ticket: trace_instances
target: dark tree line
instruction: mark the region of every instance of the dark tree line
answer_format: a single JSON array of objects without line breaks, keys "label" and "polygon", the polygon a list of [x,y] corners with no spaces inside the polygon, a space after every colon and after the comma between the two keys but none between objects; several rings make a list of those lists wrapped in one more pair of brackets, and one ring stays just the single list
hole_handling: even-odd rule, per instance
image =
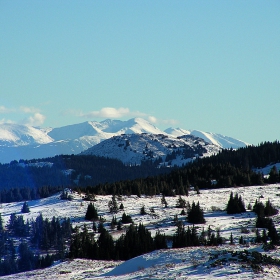
[{"label": "dark tree line", "polygon": [[[89,155],[62,155],[53,157],[41,159],[13,161],[9,164],[0,164],[0,189],[21,188],[28,187],[37,189],[38,187],[49,186],[53,187],[60,186],[66,187],[76,185],[84,187],[88,185],[96,185],[101,183],[112,182],[128,179],[132,179],[160,174],[166,172],[170,172],[171,168],[164,167],[160,168],[157,168],[157,162],[147,161],[141,163],[143,164],[136,166],[127,166],[119,160]],[[39,168],[28,164],[34,164],[37,162],[48,162],[52,163],[52,166],[44,166]],[[66,170],[73,170],[69,173],[65,173]]]},{"label": "dark tree line", "polygon": [[151,233],[145,228],[143,224],[139,224],[138,226],[131,224],[125,233],[118,240],[114,241],[112,237],[104,227],[101,228],[99,237],[95,241],[94,235],[89,233],[86,226],[84,226],[81,232],[76,228],[70,247],[69,257],[74,258],[87,258],[92,259],[115,260],[126,260],[157,249],[167,248],[166,237],[158,232],[154,238],[152,238]]},{"label": "dark tree line", "polygon": [[[53,162],[53,167],[21,167],[15,162],[8,165],[0,165],[0,202],[24,201],[48,196],[67,187],[85,191],[87,194],[136,195],[140,196],[142,194],[150,195],[163,194],[164,196],[187,195],[191,186],[199,193],[199,189],[208,188],[215,188],[239,186],[260,185],[267,183],[276,183],[280,181],[279,171],[274,167],[270,173],[269,179],[265,179],[257,168],[280,161],[280,143],[276,141],[272,143],[266,141],[257,146],[250,146],[236,150],[223,150],[216,155],[206,158],[198,159],[180,168],[158,168],[150,161],[144,162],[139,166],[125,166],[121,161],[92,156],[58,156],[41,160]],[[62,170],[75,170],[67,176]]]},{"label": "dark tree line", "polygon": [[64,186],[41,186],[43,187],[35,188],[26,187],[22,188],[1,189],[0,190],[0,202],[3,203],[17,202],[24,201],[32,200],[49,197],[50,196],[60,191],[64,190]]},{"label": "dark tree line", "polygon": [[[280,143],[276,141],[272,143],[268,142],[262,143],[257,146],[250,146],[236,150],[223,150],[216,155],[206,158],[198,159],[191,163],[181,168],[174,169],[169,173],[138,179],[120,181],[112,183],[101,184],[85,187],[89,193],[102,194],[139,195],[143,194],[150,195],[163,194],[164,196],[187,195],[191,185],[198,193],[200,189],[206,189],[238,186],[261,185],[265,183],[275,183],[280,181],[279,173],[275,167],[271,170],[269,179],[265,179],[262,173],[258,172],[258,167],[263,167],[272,163],[276,163],[280,161]],[[215,179],[215,184],[212,183]]]},{"label": "dark tree line", "polygon": [[197,229],[194,225],[191,227],[188,226],[186,230],[185,227],[182,221],[177,222],[177,229],[175,234],[173,237],[173,242],[172,247],[175,248],[180,248],[194,246],[214,246],[219,245],[223,243],[223,239],[221,238],[219,228],[216,232],[210,228],[210,225],[206,233],[203,228],[200,234],[198,234]]}]

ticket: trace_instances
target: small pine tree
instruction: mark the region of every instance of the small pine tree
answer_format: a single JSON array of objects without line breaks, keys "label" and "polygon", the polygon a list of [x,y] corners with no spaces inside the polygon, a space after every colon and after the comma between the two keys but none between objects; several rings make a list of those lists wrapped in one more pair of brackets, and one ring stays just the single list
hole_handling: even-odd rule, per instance
[{"label": "small pine tree", "polygon": [[116,225],[118,224],[117,221],[116,216],[113,216],[111,223],[111,229],[115,229]]},{"label": "small pine tree", "polygon": [[29,207],[27,203],[28,202],[24,202],[24,203],[21,210],[22,213],[29,213],[30,211]]},{"label": "small pine tree", "polygon": [[267,200],[266,205],[265,203],[264,214],[266,216],[272,216],[278,214],[278,210],[274,207],[273,206],[270,201],[271,200]]},{"label": "small pine tree", "polygon": [[184,209],[183,208],[180,214],[181,215],[186,215],[186,213]]},{"label": "small pine tree", "polygon": [[85,217],[85,219],[90,221],[93,220],[97,220],[98,218],[98,214],[96,209],[93,203],[90,203],[88,206],[87,211]]},{"label": "small pine tree", "polygon": [[234,244],[232,232],[231,231],[230,240],[230,244],[233,245]]},{"label": "small pine tree", "polygon": [[180,195],[177,201],[176,206],[178,208],[185,208],[186,206],[186,200],[181,197],[181,195]]},{"label": "small pine tree", "polygon": [[130,215],[125,215],[127,214],[123,213],[121,221],[123,224],[132,223],[133,223],[133,221]]},{"label": "small pine tree", "polygon": [[108,205],[110,213],[117,213],[119,209],[117,203],[115,195],[113,195],[112,198],[112,200],[108,202]]},{"label": "small pine tree", "polygon": [[142,215],[146,215],[147,213],[145,209],[145,206],[143,205],[140,210],[140,214]]},{"label": "small pine tree", "polygon": [[168,205],[168,204],[164,195],[162,195],[161,201],[161,205],[162,203],[166,209]]}]

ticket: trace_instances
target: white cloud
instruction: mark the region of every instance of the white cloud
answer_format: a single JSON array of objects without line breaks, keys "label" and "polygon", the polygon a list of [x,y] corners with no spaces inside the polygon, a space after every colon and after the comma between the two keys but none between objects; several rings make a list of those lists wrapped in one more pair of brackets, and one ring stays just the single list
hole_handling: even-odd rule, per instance
[{"label": "white cloud", "polygon": [[6,106],[0,106],[0,112],[1,114],[8,113],[15,111],[16,110],[9,108],[4,107]]},{"label": "white cloud", "polygon": [[32,116],[31,116],[24,120],[23,121],[22,123],[26,125],[33,126],[39,126],[43,124],[46,118],[45,116],[40,113],[36,112],[38,113],[36,113]]},{"label": "white cloud", "polygon": [[158,122],[157,118],[156,118],[153,116],[149,116],[148,119],[149,122],[153,123],[157,123]]},{"label": "white cloud", "polygon": [[7,119],[4,118],[0,120],[0,124],[9,123],[16,123],[14,121]]},{"label": "white cloud", "polygon": [[146,113],[145,113],[138,111],[130,111],[129,108],[119,107],[121,108],[105,107],[97,111],[93,111],[85,113],[81,111],[75,110],[68,110],[63,112],[62,114],[65,115],[73,115],[87,119],[87,120],[95,118],[106,118],[113,119],[118,118],[118,119],[126,117],[130,118],[137,117],[141,117],[148,120],[150,122],[154,124],[163,124],[174,125],[178,122],[177,121],[173,119],[159,119]]},{"label": "white cloud", "polygon": [[133,117],[137,117],[150,118],[153,122],[157,119],[153,117],[149,117],[148,114],[137,111],[130,111],[129,108],[119,107],[121,108],[105,107],[103,108],[102,108],[98,111],[93,111],[86,113],[80,112],[82,111],[73,110],[69,110],[63,113],[64,114],[70,114],[74,115],[88,119],[93,118],[109,118],[116,119],[114,118]]},{"label": "white cloud", "polygon": [[32,107],[20,106],[20,111],[24,112],[25,113],[38,113],[40,110],[36,108]]},{"label": "white cloud", "polygon": [[112,107],[105,107],[98,111],[92,111],[88,113],[82,114],[80,116],[88,118],[96,117],[101,118],[121,118],[130,114],[130,112],[128,108],[122,108],[122,107],[117,109]]}]

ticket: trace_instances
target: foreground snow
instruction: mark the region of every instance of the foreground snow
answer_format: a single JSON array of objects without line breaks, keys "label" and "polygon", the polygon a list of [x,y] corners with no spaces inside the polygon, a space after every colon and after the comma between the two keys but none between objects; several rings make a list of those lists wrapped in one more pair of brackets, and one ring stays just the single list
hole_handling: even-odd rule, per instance
[{"label": "foreground snow", "polygon": [[[277,266],[263,266],[263,271],[259,273],[254,272],[248,264],[232,260],[228,262],[218,262],[218,266],[212,264],[216,261],[210,258],[217,255],[226,259],[232,259],[228,251],[256,250],[276,258],[280,258],[280,248],[265,253],[261,246],[251,245],[251,241],[255,236],[255,225],[256,215],[250,211],[242,214],[228,215],[224,210],[228,201],[231,191],[242,196],[247,209],[248,204],[253,205],[257,198],[264,203],[268,200],[279,209],[280,201],[279,191],[280,184],[273,185],[203,190],[198,194],[191,190],[188,196],[182,196],[190,203],[199,202],[205,213],[206,224],[198,225],[198,233],[203,227],[206,231],[209,225],[213,230],[220,229],[221,235],[226,241],[225,245],[217,247],[203,247],[161,250],[146,254],[124,262],[114,262],[83,260],[73,260],[56,264],[50,268],[3,277],[1,279],[57,279],[192,279],[209,279],[214,278],[227,279],[280,279],[280,272]],[[117,198],[118,204],[123,203],[125,213],[131,215],[135,224],[142,223],[151,231],[153,236],[157,230],[171,237],[175,232],[176,228],[173,220],[175,215],[187,225],[186,216],[180,215],[181,209],[176,207],[178,197],[165,197],[169,207],[165,208],[161,203],[161,196],[146,197],[124,196]],[[3,220],[7,223],[12,212],[23,216],[25,220],[35,219],[41,212],[43,217],[50,219],[54,216],[60,218],[69,217],[74,225],[80,227],[85,223],[91,231],[92,223],[84,220],[87,207],[89,202],[83,200],[83,196],[73,192],[73,201],[60,200],[60,193],[48,198],[28,202],[31,212],[26,214],[21,214],[21,209],[23,202],[1,204],[0,210]],[[113,196],[96,196],[95,206],[102,217],[106,220],[105,225],[115,239],[125,232],[125,228],[120,231],[110,229],[110,224],[113,214],[109,213],[108,203]],[[229,237],[232,232],[236,245],[238,240],[241,235],[248,244],[245,246],[235,245],[229,246]],[[273,217],[277,230],[279,231],[280,214]],[[140,215],[140,210],[143,205],[148,213],[147,215]],[[117,221],[121,218],[123,211],[116,213]],[[247,233],[241,232],[241,228],[246,229]]]},{"label": "foreground snow", "polygon": [[[239,246],[222,246],[220,247],[192,248],[172,249],[155,251],[124,262],[86,260],[80,259],[68,260],[64,262],[56,264],[49,268],[2,277],[1,279],[39,279],[66,279],[116,279],[120,280],[139,279],[240,279],[280,279],[280,271],[279,267],[272,265],[267,265],[262,267],[263,271],[259,272],[253,270],[250,265],[244,262],[233,261],[228,251],[241,251],[245,249],[250,251],[260,249],[255,247],[247,248]],[[223,258],[224,263],[217,265],[213,257],[218,255]]]}]

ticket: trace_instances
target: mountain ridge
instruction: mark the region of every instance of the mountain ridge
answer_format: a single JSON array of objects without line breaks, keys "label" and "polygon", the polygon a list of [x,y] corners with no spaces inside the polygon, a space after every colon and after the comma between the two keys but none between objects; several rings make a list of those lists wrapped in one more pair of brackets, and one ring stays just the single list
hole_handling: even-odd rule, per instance
[{"label": "mountain ridge", "polygon": [[139,165],[144,161],[151,161],[170,166],[181,166],[187,163],[197,157],[201,157],[213,155],[217,153],[222,149],[218,146],[213,144],[207,143],[204,139],[196,137],[192,135],[185,135],[174,138],[173,136],[161,134],[151,134],[143,133],[141,134],[126,134],[109,138],[94,146],[82,152],[81,155],[92,155],[118,159],[126,164]]},{"label": "mountain ridge", "polygon": [[207,133],[202,131],[169,128],[164,131],[158,128],[146,120],[139,118],[133,118],[126,121],[115,120],[107,119],[101,122],[93,121],[88,121],[76,124],[69,125],[56,128],[39,128],[16,124],[5,123],[0,125],[0,163],[8,163],[14,160],[39,158],[53,156],[61,154],[78,154],[89,148],[101,142],[114,136],[119,136],[123,134],[139,134],[143,133],[154,134],[161,134],[176,138],[177,136],[190,135],[204,139],[206,142],[214,144],[222,148],[234,148],[245,147],[248,143],[229,137],[214,133]]}]

